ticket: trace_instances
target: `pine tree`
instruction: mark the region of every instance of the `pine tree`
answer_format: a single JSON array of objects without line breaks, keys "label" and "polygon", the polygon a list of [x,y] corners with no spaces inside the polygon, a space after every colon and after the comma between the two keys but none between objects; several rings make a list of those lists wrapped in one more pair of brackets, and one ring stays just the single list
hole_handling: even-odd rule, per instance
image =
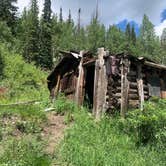
[{"label": "pine tree", "polygon": [[38,9],[37,0],[31,0],[31,4],[30,9],[29,11],[24,10],[22,17],[21,23],[22,29],[22,31],[20,35],[20,39],[22,40],[23,46],[23,55],[25,59],[29,62],[35,61],[33,62],[37,63],[38,56],[39,52],[39,24],[38,13],[39,13]]},{"label": "pine tree", "polygon": [[132,26],[131,35],[131,41],[133,45],[136,45],[136,35],[134,25]]},{"label": "pine tree", "polygon": [[38,65],[39,65],[44,68],[48,68],[51,69],[53,65],[52,47],[52,42],[51,25],[52,25],[51,20],[51,0],[45,0],[43,13],[41,21],[40,41],[40,54],[38,58]]},{"label": "pine tree", "polygon": [[0,0],[0,21],[5,21],[7,24],[11,29],[13,34],[15,34],[15,28],[17,20],[17,16],[16,15],[17,11],[17,7],[15,5],[17,2],[17,0]]},{"label": "pine tree", "polygon": [[127,41],[130,42],[131,38],[131,30],[130,23],[128,23],[126,27],[126,29],[125,33]]},{"label": "pine tree", "polygon": [[107,32],[106,37],[106,48],[110,50],[111,53],[117,53],[124,52],[125,48],[126,48],[125,35],[123,32],[114,25],[112,26],[110,26]]},{"label": "pine tree", "polygon": [[69,24],[72,23],[71,10],[69,9],[68,22]]},{"label": "pine tree", "polygon": [[166,50],[166,28],[164,28],[162,32],[161,39],[161,44],[162,48]]},{"label": "pine tree", "polygon": [[151,55],[153,54],[155,47],[155,37],[154,26],[150,21],[148,17],[149,16],[144,15],[140,31],[140,40],[142,47],[142,51],[145,53],[143,54],[149,55],[147,54]]},{"label": "pine tree", "polygon": [[88,49],[90,49],[92,51],[96,52],[97,48],[102,47],[106,46],[105,45],[105,26],[100,24],[98,20],[96,19],[96,15],[93,19],[92,17],[91,23],[88,27],[87,25],[87,35],[88,45]]},{"label": "pine tree", "polygon": [[60,10],[59,19],[62,24],[63,21],[63,17],[62,8],[60,8]]},{"label": "pine tree", "polygon": [[78,13],[78,19],[77,32],[79,33],[80,32],[81,22],[81,8],[79,8]]}]

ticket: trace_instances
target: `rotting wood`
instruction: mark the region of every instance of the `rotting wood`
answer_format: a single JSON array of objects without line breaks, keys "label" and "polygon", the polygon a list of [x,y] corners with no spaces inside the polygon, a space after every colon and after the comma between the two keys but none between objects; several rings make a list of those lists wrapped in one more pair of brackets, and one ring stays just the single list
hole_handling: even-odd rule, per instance
[{"label": "rotting wood", "polygon": [[97,84],[99,73],[99,67],[100,69],[99,65],[99,61],[97,60],[95,64],[95,68],[94,83],[94,91],[93,106],[93,115],[96,116],[97,104],[97,96],[98,82]]},{"label": "rotting wood", "polygon": [[140,104],[139,102],[140,106],[140,109],[143,110],[144,98],[144,88],[142,76],[142,64],[139,64],[137,67],[138,76],[137,80],[138,88],[139,100]]},{"label": "rotting wood", "polygon": [[122,58],[121,61],[121,112],[120,112],[122,117],[124,118],[127,110],[128,108],[128,101],[129,83],[127,77],[128,72],[129,68],[129,63],[128,59],[126,59]]},{"label": "rotting wood", "polygon": [[53,96],[57,97],[60,85],[60,77],[61,77],[59,73],[58,77],[57,82],[54,93],[56,94]]},{"label": "rotting wood", "polygon": [[148,66],[154,67],[155,68],[162,69],[166,70],[166,66],[164,65],[160,65],[152,62],[146,61],[143,63]]},{"label": "rotting wood", "polygon": [[106,70],[103,56],[104,57],[106,53],[104,50],[104,48],[100,48],[99,50],[98,48],[98,59],[96,61],[95,73],[95,79],[94,92],[94,107],[93,112],[96,118],[96,119],[100,119],[101,116],[105,110],[106,105],[106,101],[107,85],[107,81]]},{"label": "rotting wood", "polygon": [[79,68],[79,75],[77,79],[76,89],[75,94],[75,100],[76,104],[81,105],[82,105],[83,101],[83,93],[84,79],[85,79],[84,76],[84,70],[82,64],[83,66],[83,58],[82,58],[79,65],[78,70]]}]

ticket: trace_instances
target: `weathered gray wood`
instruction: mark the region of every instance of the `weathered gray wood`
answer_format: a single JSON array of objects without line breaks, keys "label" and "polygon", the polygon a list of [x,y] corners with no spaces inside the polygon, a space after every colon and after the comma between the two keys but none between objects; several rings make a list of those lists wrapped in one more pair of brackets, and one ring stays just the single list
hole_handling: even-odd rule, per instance
[{"label": "weathered gray wood", "polygon": [[127,78],[127,76],[129,68],[129,63],[128,59],[126,59],[122,58],[121,61],[121,111],[120,113],[123,118],[125,117],[126,112],[128,108],[128,102],[129,86],[129,82]]},{"label": "weathered gray wood", "polygon": [[139,64],[137,67],[138,76],[137,81],[138,88],[139,100],[140,104],[139,102],[140,108],[142,110],[143,110],[144,98],[144,88],[143,81],[142,77],[143,79],[142,74],[142,64]]},{"label": "weathered gray wood", "polygon": [[106,55],[106,51],[105,53],[104,48],[99,48],[98,51],[98,59],[96,61],[95,71],[94,88],[94,101],[93,114],[94,114],[96,119],[100,119],[100,118],[102,114],[105,110],[106,106],[106,101],[107,85],[107,81],[106,70],[104,60],[104,58],[102,58]]},{"label": "weathered gray wood", "polygon": [[162,69],[166,70],[166,66],[164,65],[160,65],[152,62],[146,61],[144,63],[145,65],[150,66],[156,68]]},{"label": "weathered gray wood", "polygon": [[84,79],[84,71],[82,63],[83,65],[83,58],[82,58],[78,68],[79,68],[79,75],[77,79],[76,87],[75,96],[75,100],[76,104],[81,105],[82,105],[83,101],[83,93]]}]

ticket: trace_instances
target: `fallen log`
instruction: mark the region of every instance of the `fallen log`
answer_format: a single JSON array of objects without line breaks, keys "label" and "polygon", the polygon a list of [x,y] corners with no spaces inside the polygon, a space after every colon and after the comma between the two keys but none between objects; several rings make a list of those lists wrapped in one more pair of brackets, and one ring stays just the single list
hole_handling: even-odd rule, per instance
[{"label": "fallen log", "polygon": [[23,105],[27,105],[38,104],[42,103],[38,100],[34,100],[32,101],[18,102],[17,103],[5,104],[0,104],[0,107],[7,106],[12,106]]}]

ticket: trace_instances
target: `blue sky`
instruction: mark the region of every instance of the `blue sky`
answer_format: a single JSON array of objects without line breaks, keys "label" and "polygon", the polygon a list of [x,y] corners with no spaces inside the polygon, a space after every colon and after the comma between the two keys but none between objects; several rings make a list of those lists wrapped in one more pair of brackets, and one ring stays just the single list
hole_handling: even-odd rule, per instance
[{"label": "blue sky", "polygon": [[[117,24],[123,29],[126,22],[130,22],[135,25],[137,32],[140,25],[142,20],[143,14],[147,14],[152,22],[155,26],[156,33],[157,35],[161,35],[162,30],[166,25],[166,0],[98,0],[99,7],[98,6],[99,12],[99,17],[100,21],[106,25],[106,27],[113,24]],[[97,0],[52,0],[52,10],[53,12],[58,14],[59,16],[59,10],[61,6],[63,9],[63,14],[64,18],[67,18],[69,9],[71,9],[73,19],[77,22],[77,14],[78,8],[82,8],[81,21],[82,25],[85,25],[89,23],[92,16],[95,11],[96,6],[96,2]],[[20,11],[21,12],[25,6],[29,6],[29,4],[30,0],[18,0],[18,4]],[[44,0],[38,0],[40,11],[41,14]]]}]

